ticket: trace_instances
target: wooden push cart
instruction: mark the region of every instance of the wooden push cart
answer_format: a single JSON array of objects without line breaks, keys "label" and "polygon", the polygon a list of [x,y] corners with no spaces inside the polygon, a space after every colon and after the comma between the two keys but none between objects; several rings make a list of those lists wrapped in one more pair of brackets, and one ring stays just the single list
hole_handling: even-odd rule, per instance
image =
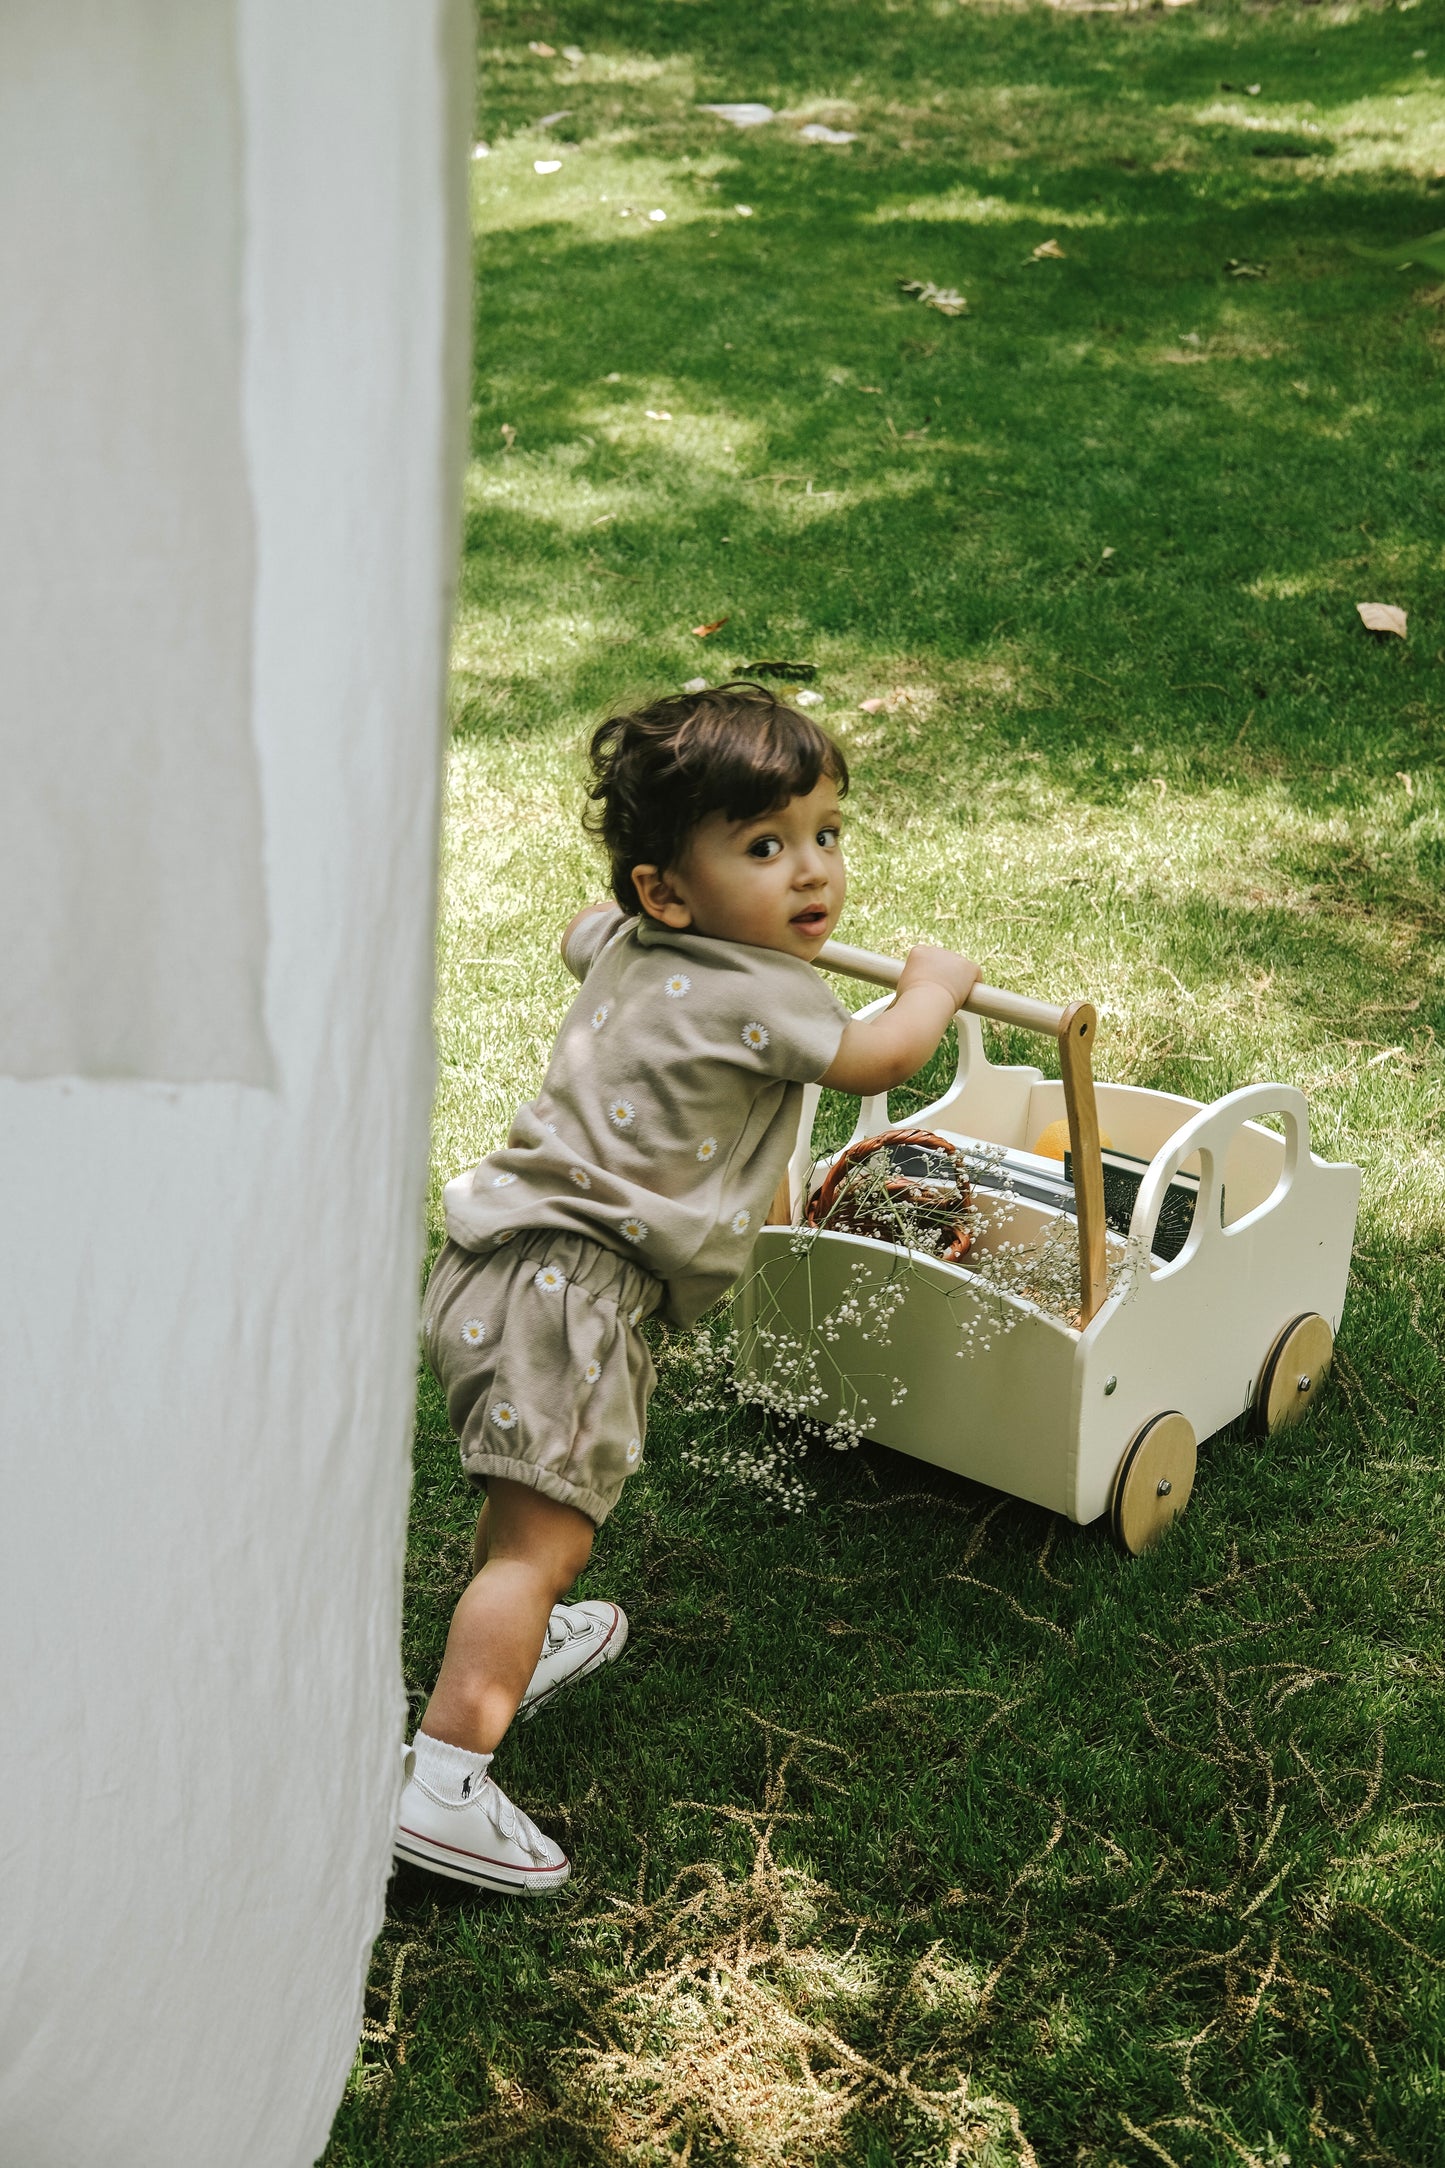
[{"label": "wooden push cart", "polygon": [[[1327,1374],[1344,1301],[1361,1180],[1357,1166],[1324,1162],[1310,1153],[1307,1102],[1297,1089],[1277,1082],[1244,1087],[1209,1105],[1162,1092],[1093,1082],[1095,1011],[1082,1001],[1060,1008],[979,984],[958,1016],[958,1073],[945,1095],[907,1122],[889,1122],[886,1094],[863,1102],[853,1140],[919,1129],[1024,1156],[1049,1126],[1067,1118],[1080,1274],[1076,1324],[983,1280],[975,1266],[909,1251],[907,1293],[890,1320],[887,1366],[909,1389],[899,1405],[877,1390],[880,1351],[845,1327],[829,1345],[839,1403],[868,1406],[867,1434],[879,1442],[1087,1523],[1108,1512],[1115,1535],[1131,1554],[1145,1549],[1189,1502],[1198,1442],[1250,1410],[1261,1434],[1279,1431],[1309,1411]],[[766,1376],[766,1326],[805,1336],[819,1316],[857,1307],[846,1298],[899,1272],[895,1244],[821,1227],[800,1257],[795,1227],[832,1160],[814,1163],[810,1142],[820,1092],[806,1092],[797,1148],[738,1303],[743,1367]],[[1143,1166],[1128,1228],[1133,1277],[1110,1293],[1101,1126],[1113,1150]],[[980,1016],[1056,1038],[1062,1081],[1048,1081],[1037,1067],[996,1065],[985,1058]],[[1063,1208],[1007,1194],[977,1240],[981,1249],[1056,1235]],[[900,964],[831,942],[817,960],[824,967],[882,985],[896,985]],[[1197,1180],[1187,1234],[1172,1257],[1156,1254],[1161,1211]],[[978,1304],[984,1331],[966,1329]]]}]

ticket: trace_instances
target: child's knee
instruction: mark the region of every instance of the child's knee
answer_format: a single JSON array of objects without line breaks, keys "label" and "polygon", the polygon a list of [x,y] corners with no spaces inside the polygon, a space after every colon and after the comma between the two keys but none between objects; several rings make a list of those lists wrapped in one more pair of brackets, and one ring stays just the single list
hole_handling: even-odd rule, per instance
[{"label": "child's knee", "polygon": [[595,1534],[594,1523],[576,1508],[545,1499],[539,1519],[543,1522],[543,1539],[535,1551],[548,1570],[554,1600],[560,1600],[587,1565],[591,1555]]},{"label": "child's knee", "polygon": [[554,1583],[559,1594],[571,1585],[590,1559],[595,1533],[594,1523],[580,1509],[553,1499],[541,1491],[506,1480],[494,1480],[489,1486],[486,1541],[488,1558],[523,1557],[541,1568]]},{"label": "child's knee", "polygon": [[595,1525],[585,1516],[570,1508],[563,1508],[571,1517],[567,1525],[558,1531],[558,1595],[562,1594],[582,1572],[590,1559],[595,1537]]}]

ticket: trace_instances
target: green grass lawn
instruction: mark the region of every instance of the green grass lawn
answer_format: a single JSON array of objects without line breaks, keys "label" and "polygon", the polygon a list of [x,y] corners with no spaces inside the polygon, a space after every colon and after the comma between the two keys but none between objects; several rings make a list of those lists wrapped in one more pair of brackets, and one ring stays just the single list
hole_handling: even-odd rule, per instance
[{"label": "green grass lawn", "polygon": [[[847,939],[893,951],[920,937],[966,948],[996,984],[1100,1005],[1099,1074],[1204,1099],[1269,1076],[1308,1090],[1317,1150],[1366,1170],[1356,1263],[1333,1386],[1311,1423],[1263,1447],[1238,1427],[1205,1444],[1191,1510],[1157,1552],[1131,1563],[1104,1536],[875,1448],[809,1460],[804,1514],[684,1466],[686,1360],[664,1366],[644,1468],[603,1533],[584,1585],[627,1605],[635,1636],[622,1664],[505,1742],[498,1777],[576,1860],[561,1896],[529,1906],[399,1874],[370,1980],[367,2033],[325,2159],[331,2168],[449,2163],[1030,2164],[1056,2168],[1436,2162],[1445,2157],[1441,1500],[1445,965],[1445,620],[1441,274],[1362,256],[1445,226],[1445,4],[1049,9],[898,0],[492,5],[482,21],[475,163],[476,359],[441,924],[434,1188],[491,1146],[540,1077],[569,989],[555,952],[560,925],[603,884],[578,827],[583,736],[614,704],[766,657],[808,660],[854,774]],[[435,1390],[420,1395],[404,1665],[419,1713],[465,1573],[473,1510]],[[743,133],[696,107],[759,98],[787,117]],[[1409,639],[1376,641],[1355,615],[1371,599],[1408,609]],[[961,291],[968,313],[949,319],[899,291],[910,278]],[[856,135],[846,146],[800,141],[809,119]]]}]

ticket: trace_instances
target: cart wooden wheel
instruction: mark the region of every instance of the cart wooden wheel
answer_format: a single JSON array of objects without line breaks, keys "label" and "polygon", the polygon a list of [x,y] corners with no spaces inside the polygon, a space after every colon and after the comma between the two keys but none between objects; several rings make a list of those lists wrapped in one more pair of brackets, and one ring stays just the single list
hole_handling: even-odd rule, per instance
[{"label": "cart wooden wheel", "polygon": [[1293,1426],[1310,1412],[1328,1375],[1332,1361],[1333,1333],[1328,1321],[1317,1313],[1305,1313],[1292,1320],[1278,1336],[1263,1366],[1254,1404],[1254,1426],[1260,1435],[1271,1435]]},{"label": "cart wooden wheel", "polygon": [[1166,1411],[1151,1418],[1135,1435],[1121,1461],[1112,1492],[1110,1515],[1114,1536],[1130,1555],[1137,1556],[1155,1543],[1171,1521],[1185,1510],[1193,1487],[1197,1456],[1195,1433],[1187,1418],[1178,1411]]}]

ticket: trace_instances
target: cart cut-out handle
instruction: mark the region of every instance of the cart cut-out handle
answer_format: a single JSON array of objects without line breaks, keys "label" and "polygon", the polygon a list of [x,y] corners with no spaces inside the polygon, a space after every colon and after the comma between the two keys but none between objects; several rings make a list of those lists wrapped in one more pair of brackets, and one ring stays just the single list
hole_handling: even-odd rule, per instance
[{"label": "cart cut-out handle", "polygon": [[[1092,1047],[1098,1020],[1092,1004],[1078,1001],[1061,1007],[978,983],[970,994],[964,1008],[983,1017],[1057,1039],[1073,1166],[1080,1256],[1081,1326],[1087,1326],[1108,1296],[1102,1159],[1092,1065]],[[904,966],[894,959],[829,940],[814,961],[821,967],[874,984],[896,987]]]},{"label": "cart cut-out handle", "polygon": [[[1235,1238],[1276,1207],[1311,1164],[1308,1101],[1299,1089],[1278,1082],[1242,1087],[1200,1110],[1159,1149],[1140,1183],[1131,1220],[1130,1237],[1147,1257],[1151,1252],[1154,1233],[1166,1191],[1186,1160],[1197,1153],[1201,1162],[1200,1183],[1188,1237],[1181,1252],[1166,1264],[1150,1267],[1157,1277],[1187,1266],[1204,1240]],[[1223,1223],[1223,1178],[1230,1145],[1242,1125],[1274,1116],[1282,1117],[1285,1128],[1284,1153],[1278,1177],[1266,1197],[1227,1228]]]}]

